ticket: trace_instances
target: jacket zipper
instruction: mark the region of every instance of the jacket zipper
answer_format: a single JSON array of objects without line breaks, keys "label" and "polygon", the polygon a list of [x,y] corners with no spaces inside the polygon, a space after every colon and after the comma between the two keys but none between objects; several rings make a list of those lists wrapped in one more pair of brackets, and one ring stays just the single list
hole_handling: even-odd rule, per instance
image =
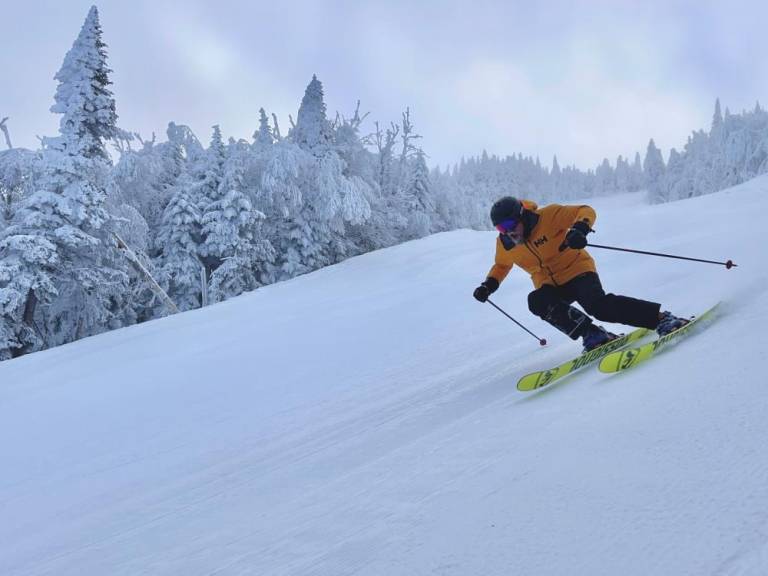
[{"label": "jacket zipper", "polygon": [[536,257],[539,262],[541,268],[546,270],[552,281],[555,286],[560,285],[555,281],[554,276],[550,268],[544,265],[542,259],[538,253],[531,247],[530,243],[526,239],[525,244],[526,246],[532,254]]}]

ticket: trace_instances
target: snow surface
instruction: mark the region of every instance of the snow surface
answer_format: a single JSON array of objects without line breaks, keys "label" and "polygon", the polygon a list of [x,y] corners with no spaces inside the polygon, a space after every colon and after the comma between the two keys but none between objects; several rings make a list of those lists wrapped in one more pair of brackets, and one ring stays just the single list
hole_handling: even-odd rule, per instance
[{"label": "snow surface", "polygon": [[707,329],[629,373],[607,376],[593,368],[534,394],[516,391],[517,377],[573,356],[580,348],[526,311],[529,278],[514,269],[494,300],[551,342],[545,349],[491,307],[474,302],[470,294],[492,264],[494,234],[459,230],[379,251],[203,309],[117,331],[0,364],[0,573],[4,575],[414,575],[606,574],[757,575],[768,574],[768,379],[761,364],[768,321],[768,268],[763,224],[768,208],[768,176],[721,193],[659,206],[645,206],[640,194],[597,200],[596,242],[738,262],[734,269],[592,249],[607,290],[658,300],[677,314],[694,314],[723,299],[719,318]]}]

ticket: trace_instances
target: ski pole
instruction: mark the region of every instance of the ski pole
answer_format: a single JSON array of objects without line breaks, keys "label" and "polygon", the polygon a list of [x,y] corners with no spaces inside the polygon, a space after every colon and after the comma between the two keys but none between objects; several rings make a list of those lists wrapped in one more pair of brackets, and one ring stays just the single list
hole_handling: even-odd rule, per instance
[{"label": "ski pole", "polygon": [[540,338],[528,329],[522,324],[516,320],[497,305],[489,299],[485,300],[512,321],[529,334],[538,340],[541,346],[545,346],[547,343],[546,339]]},{"label": "ski pole", "polygon": [[728,269],[738,266],[731,259],[724,262],[674,255],[652,252],[623,248],[593,244],[589,243],[588,247],[598,248],[610,250],[629,252],[640,254],[685,260],[722,265],[723,265]]}]

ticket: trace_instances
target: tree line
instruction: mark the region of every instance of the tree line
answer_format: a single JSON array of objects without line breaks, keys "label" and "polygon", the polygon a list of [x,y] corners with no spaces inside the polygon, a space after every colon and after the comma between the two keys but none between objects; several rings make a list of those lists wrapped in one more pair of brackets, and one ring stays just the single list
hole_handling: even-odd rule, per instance
[{"label": "tree line", "polygon": [[274,116],[261,109],[252,140],[226,139],[217,125],[213,126],[206,147],[187,126],[169,122],[164,142],[120,129],[97,7],[91,8],[78,36],[55,77],[58,83],[51,111],[60,115],[59,136],[42,139],[40,150],[13,149],[5,118],[1,123],[8,149],[0,153],[0,361],[109,330],[219,301],[341,261],[345,258],[438,232],[464,227],[488,229],[488,206],[499,196],[512,194],[546,203],[647,188],[652,201],[671,200],[720,189],[766,171],[766,114],[758,106],[753,113],[721,116],[718,102],[711,132],[695,132],[681,154],[673,150],[667,165],[651,140],[644,159],[605,161],[586,173],[572,166],[561,168],[556,157],[548,168],[537,159],[518,155],[501,158],[484,153],[444,169],[429,167],[409,110],[397,121],[362,131],[367,116],[358,107],[348,115],[327,116],[322,83],[313,76],[285,135]]}]

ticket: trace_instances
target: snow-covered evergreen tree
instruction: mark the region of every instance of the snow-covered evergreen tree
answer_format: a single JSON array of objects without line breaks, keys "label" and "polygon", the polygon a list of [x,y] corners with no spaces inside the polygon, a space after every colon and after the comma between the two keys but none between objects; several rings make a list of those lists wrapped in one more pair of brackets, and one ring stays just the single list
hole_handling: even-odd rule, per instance
[{"label": "snow-covered evergreen tree", "polygon": [[550,182],[548,198],[554,202],[558,202],[561,196],[562,176],[562,172],[556,154],[553,158],[552,167],[550,174],[551,184]]},{"label": "snow-covered evergreen tree", "polygon": [[644,185],[644,177],[641,156],[639,152],[636,152],[635,157],[630,172],[630,191],[637,191],[642,189]]},{"label": "snow-covered evergreen tree", "polygon": [[665,169],[663,158],[661,152],[656,146],[652,138],[649,142],[643,167],[644,167],[645,180],[650,202],[657,203],[667,201],[666,192],[663,180]]},{"label": "snow-covered evergreen tree", "polygon": [[715,104],[715,109],[713,113],[713,118],[711,128],[712,132],[718,129],[722,126],[723,120],[721,111],[721,107],[719,98],[717,98]]},{"label": "snow-covered evergreen tree", "polygon": [[273,145],[255,197],[255,208],[268,216],[263,227],[265,237],[269,240],[276,250],[276,261],[267,267],[268,277],[273,281],[289,278],[308,271],[302,264],[292,236],[292,218],[300,214],[303,197],[300,185],[305,178],[305,174],[311,161],[309,155],[289,140],[283,140]]},{"label": "snow-covered evergreen tree", "polygon": [[[171,122],[168,127],[169,145],[166,156],[168,171],[163,172],[165,190],[170,198],[163,211],[160,227],[157,235],[159,279],[180,311],[201,307],[204,269],[201,259],[202,229],[202,212],[216,195],[220,178],[219,165],[219,156],[223,156],[223,144],[209,153],[200,144],[197,138],[188,127]],[[215,131],[211,142],[221,142],[221,135]]]},{"label": "snow-covered evergreen tree", "polygon": [[259,129],[253,134],[253,143],[255,147],[268,148],[276,141],[272,130],[269,124],[269,120],[263,107],[259,111],[260,116],[259,123]]},{"label": "snow-covered evergreen tree", "polygon": [[106,193],[112,185],[111,165],[104,141],[117,133],[115,104],[110,91],[105,46],[102,41],[97,9],[92,7],[56,78],[59,82],[51,111],[62,114],[59,137],[48,139],[41,155],[41,167],[37,190],[26,199],[0,240],[0,289],[18,294],[17,298],[5,299],[15,303],[15,309],[3,308],[4,319],[16,325],[11,329],[16,335],[37,333],[37,341],[18,342],[11,354],[38,349],[42,340],[48,345],[55,345],[130,322],[131,310],[127,301],[129,277],[127,265],[118,252],[109,231],[110,217],[105,208]]},{"label": "snow-covered evergreen tree", "polygon": [[687,182],[682,178],[684,170],[684,164],[681,156],[674,147],[670,152],[669,158],[664,175],[664,185],[666,189],[663,196],[667,201],[672,201],[688,197],[689,193]]},{"label": "snow-covered evergreen tree", "polygon": [[370,216],[370,207],[366,198],[364,181],[359,178],[349,178],[345,175],[347,166],[334,147],[332,126],[327,120],[322,85],[314,75],[307,88],[297,116],[297,122],[290,135],[290,141],[299,148],[300,152],[290,154],[296,166],[291,170],[297,175],[295,182],[301,194],[301,207],[288,214],[287,235],[283,234],[276,241],[283,274],[294,275],[303,271],[313,270],[338,261],[348,255],[349,243],[345,238],[347,223],[360,223]]},{"label": "snow-covered evergreen tree", "polygon": [[431,187],[430,176],[423,150],[418,149],[410,170],[410,178],[405,190],[408,225],[406,232],[408,238],[419,238],[425,236],[440,228]]},{"label": "snow-covered evergreen tree", "polygon": [[616,190],[614,171],[606,157],[595,172],[595,178],[596,180],[594,193],[597,195],[604,195],[610,193],[614,193]]},{"label": "snow-covered evergreen tree", "polygon": [[210,203],[218,200],[221,181],[223,177],[225,158],[225,149],[219,125],[214,125],[209,148],[201,156],[198,162],[191,167],[191,171],[195,179],[192,184],[194,188],[194,196],[197,200],[199,209],[203,214]]},{"label": "snow-covered evergreen tree", "polygon": [[321,83],[314,74],[312,79],[307,87],[298,112],[296,124],[290,135],[293,141],[301,147],[316,156],[320,156],[326,153],[331,146],[332,136],[332,130],[326,116],[326,106],[324,100],[323,88]]},{"label": "snow-covered evergreen tree", "polygon": [[101,158],[109,161],[105,143],[117,134],[117,117],[115,103],[110,89],[109,70],[106,61],[106,46],[102,40],[102,34],[97,7],[93,6],[90,10],[72,49],[68,52],[60,69],[55,76],[58,83],[51,112],[61,114],[60,133],[70,156],[81,155],[88,158]]},{"label": "snow-covered evergreen tree", "polygon": [[203,242],[201,252],[211,265],[210,292],[212,301],[221,301],[257,287],[264,282],[267,268],[274,262],[274,251],[270,243],[262,234],[261,223],[265,218],[264,214],[254,209],[247,197],[242,191],[246,149],[236,144],[231,144],[219,190],[219,198],[208,206],[203,216],[202,223]]},{"label": "snow-covered evergreen tree", "polygon": [[198,255],[201,242],[201,217],[198,203],[191,195],[190,188],[178,187],[173,194],[163,214],[162,227],[159,236],[159,244],[163,247],[161,263],[168,293],[180,310],[187,310],[199,307],[201,303],[201,262]]},{"label": "snow-covered evergreen tree", "polygon": [[[155,144],[154,137],[152,141],[142,141],[142,147],[137,150],[129,150],[122,153],[119,161],[114,170],[115,182],[120,194],[121,201],[135,209],[143,218],[148,228],[148,253],[155,254],[159,252],[157,237],[161,227],[163,213],[176,187],[186,185],[180,180],[185,176],[186,162],[183,148],[180,142],[170,139],[166,142]],[[136,244],[129,242],[134,248]]]},{"label": "snow-covered evergreen tree", "polygon": [[630,167],[628,162],[624,159],[622,155],[618,155],[616,162],[616,167],[614,173],[615,192],[625,192],[629,191],[630,185]]},{"label": "snow-covered evergreen tree", "polygon": [[360,127],[367,114],[360,116],[360,101],[350,119],[342,116],[336,123],[334,134],[334,148],[343,163],[342,175],[346,178],[351,189],[343,193],[343,208],[346,220],[344,240],[345,244],[344,252],[350,255],[357,254],[387,245],[379,243],[382,238],[381,230],[377,227],[383,222],[381,218],[384,207],[384,202],[377,185],[376,177],[377,169],[376,156],[365,147],[371,140],[367,137],[360,137]]},{"label": "snow-covered evergreen tree", "polygon": [[[199,165],[192,168],[198,176],[191,191],[192,197],[197,203],[201,219],[201,233],[199,251],[199,255],[206,269],[206,278],[210,279],[213,270],[221,264],[223,246],[219,243],[220,238],[217,234],[217,224],[221,208],[220,202],[225,192],[221,185],[224,178],[225,150],[219,125],[214,125],[210,145],[203,156]],[[214,234],[210,241],[206,238],[210,234]],[[238,179],[242,176],[240,172]],[[239,183],[238,189],[242,187]]]}]

